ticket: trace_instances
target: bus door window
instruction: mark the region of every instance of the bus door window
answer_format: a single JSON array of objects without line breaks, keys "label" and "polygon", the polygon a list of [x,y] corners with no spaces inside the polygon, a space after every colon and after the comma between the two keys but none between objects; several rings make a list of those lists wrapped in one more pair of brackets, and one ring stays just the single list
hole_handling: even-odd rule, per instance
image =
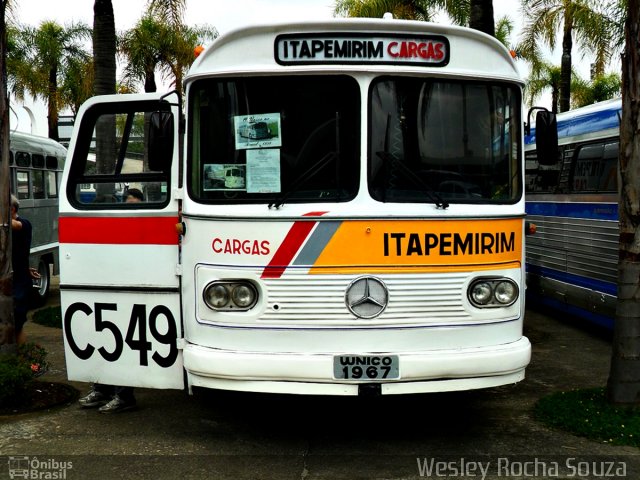
[{"label": "bus door window", "polygon": [[[81,137],[83,144],[75,149],[68,191],[69,198],[80,208],[161,208],[167,204],[168,200],[169,171],[154,170],[149,160],[148,136],[150,117],[150,112],[145,112],[144,103],[131,105],[131,111],[116,113],[105,111],[105,107],[100,105],[94,107],[95,112],[85,114],[94,122],[83,122],[83,129],[93,128],[93,140],[89,134]],[[144,204],[126,204],[125,200],[127,188],[135,188],[143,192]]]}]

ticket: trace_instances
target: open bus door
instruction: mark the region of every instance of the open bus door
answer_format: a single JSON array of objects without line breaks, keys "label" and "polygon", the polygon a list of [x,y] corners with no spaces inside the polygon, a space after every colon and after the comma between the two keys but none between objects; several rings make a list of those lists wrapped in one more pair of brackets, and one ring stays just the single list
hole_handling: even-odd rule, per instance
[{"label": "open bus door", "polygon": [[[179,235],[176,226],[179,222],[179,132],[181,108],[179,95],[142,94],[94,97],[85,103],[78,114],[63,178],[61,193],[59,229],[61,269],[60,285],[67,370],[70,380],[155,388],[183,388],[182,331],[180,302]],[[142,193],[142,201],[130,202],[135,196],[127,194],[134,189]],[[92,185],[96,195],[85,196],[86,185]]]}]

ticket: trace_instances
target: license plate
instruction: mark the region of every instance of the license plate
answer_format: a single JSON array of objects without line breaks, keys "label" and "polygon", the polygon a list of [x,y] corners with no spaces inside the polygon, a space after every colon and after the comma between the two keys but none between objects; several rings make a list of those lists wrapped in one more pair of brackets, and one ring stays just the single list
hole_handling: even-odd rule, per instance
[{"label": "license plate", "polygon": [[359,381],[376,381],[399,378],[399,361],[398,356],[394,355],[383,356],[359,355],[338,355],[334,357],[334,378],[339,379]]}]

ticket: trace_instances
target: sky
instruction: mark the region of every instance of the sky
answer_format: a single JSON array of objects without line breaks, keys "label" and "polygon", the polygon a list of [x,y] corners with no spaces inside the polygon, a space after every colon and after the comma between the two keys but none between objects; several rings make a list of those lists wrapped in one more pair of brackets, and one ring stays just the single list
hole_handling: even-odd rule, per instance
[{"label": "sky", "polygon": [[[288,21],[329,19],[333,17],[334,0],[186,0],[185,23],[189,25],[211,25],[221,34],[245,25],[274,21]],[[20,23],[35,26],[46,20],[53,20],[64,26],[78,21],[93,26],[93,0],[12,0],[14,7],[13,17]],[[112,0],[117,31],[124,31],[134,26],[147,4],[147,0]],[[510,17],[515,26],[511,41],[516,44],[522,24],[521,14],[518,0],[494,0],[494,16],[496,20],[506,15]],[[581,76],[587,78],[589,70],[589,59],[582,59],[577,50],[574,54],[574,64]],[[549,62],[560,64],[560,52],[549,52]],[[528,72],[525,65],[517,65],[522,76],[526,76]],[[38,124],[34,133],[46,136],[46,127],[44,131]],[[23,119],[20,130],[26,131]]]}]

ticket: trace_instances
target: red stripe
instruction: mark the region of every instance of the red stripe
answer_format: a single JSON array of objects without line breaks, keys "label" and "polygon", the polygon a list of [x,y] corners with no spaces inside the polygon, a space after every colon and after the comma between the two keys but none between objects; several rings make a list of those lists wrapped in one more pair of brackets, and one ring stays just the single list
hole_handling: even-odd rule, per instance
[{"label": "red stripe", "polygon": [[175,227],[179,220],[175,217],[59,217],[59,243],[94,244],[121,244],[178,245],[179,236]]},{"label": "red stripe", "polygon": [[[279,278],[290,264],[295,255],[317,222],[309,221],[302,221],[300,222],[295,222],[291,228],[270,262],[262,273],[261,278]],[[327,212],[309,212],[303,216],[320,216]]]}]

